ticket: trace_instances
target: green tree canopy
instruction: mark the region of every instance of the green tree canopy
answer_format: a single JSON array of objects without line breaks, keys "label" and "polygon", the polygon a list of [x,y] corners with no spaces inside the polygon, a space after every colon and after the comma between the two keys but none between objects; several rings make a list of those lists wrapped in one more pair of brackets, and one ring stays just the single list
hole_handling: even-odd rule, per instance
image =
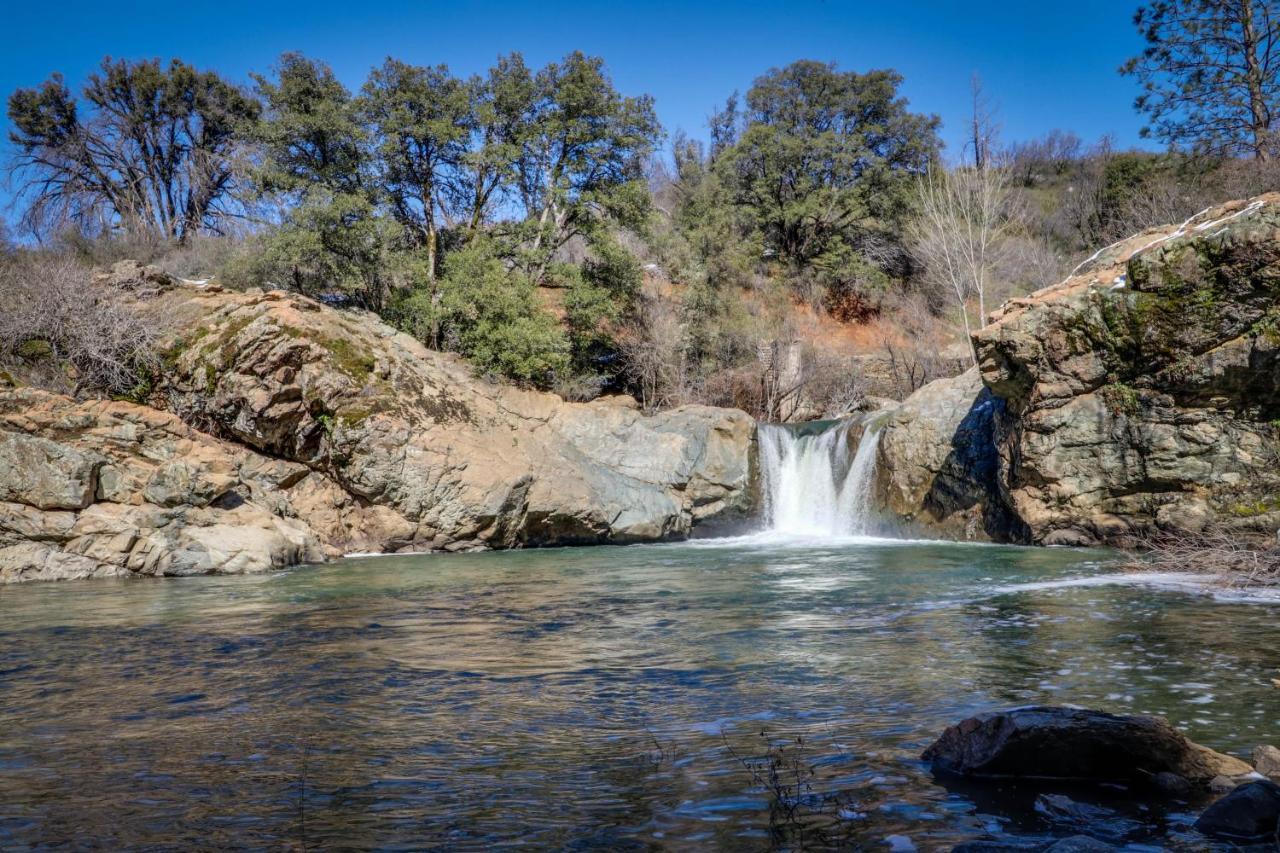
[{"label": "green tree canopy", "polygon": [[533,103],[527,128],[521,135],[514,173],[526,224],[532,228],[533,265],[540,277],[553,253],[575,236],[587,234],[605,219],[624,226],[641,227],[648,212],[648,191],[643,179],[644,163],[662,134],[650,96],[622,97],[604,72],[602,60],[576,52],[540,70],[533,81]]},{"label": "green tree canopy", "polygon": [[911,176],[924,170],[940,148],[937,117],[912,113],[897,91],[902,78],[894,71],[876,70],[864,74],[838,71],[834,64],[800,60],[782,69],[774,69],[757,79],[747,94],[741,132],[731,145],[726,145],[723,116],[717,124],[722,153],[717,159],[718,169],[733,191],[735,203],[752,214],[767,246],[785,259],[801,265],[857,247],[866,233],[898,224],[910,192]]},{"label": "green tree canopy", "polygon": [[478,84],[453,77],[445,66],[419,67],[388,58],[384,64],[372,71],[362,91],[359,105],[374,138],[379,187],[382,197],[414,246],[424,248],[427,276],[434,278],[437,264],[440,219],[449,216],[451,185],[462,179],[461,172],[475,122],[473,91]]}]

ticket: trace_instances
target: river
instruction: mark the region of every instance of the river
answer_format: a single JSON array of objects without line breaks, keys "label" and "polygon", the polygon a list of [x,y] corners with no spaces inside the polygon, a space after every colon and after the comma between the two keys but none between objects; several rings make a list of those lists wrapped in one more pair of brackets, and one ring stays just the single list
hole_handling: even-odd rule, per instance
[{"label": "river", "polygon": [[[1280,667],[1280,605],[1228,601],[1115,576],[1106,552],[838,538],[802,538],[776,534],[676,544],[354,559],[265,576],[28,584],[0,591],[0,848],[488,849],[506,845],[583,849],[752,849],[856,846],[930,850],[977,838],[1048,838],[1071,830],[1022,799],[944,784],[931,776],[918,754],[945,726],[973,712],[1028,703],[1058,703],[1164,715],[1201,743],[1246,757],[1254,744],[1280,742],[1277,692],[1270,682]],[[1193,814],[1175,811],[1116,818],[1112,839],[1148,849],[1182,833]]]}]

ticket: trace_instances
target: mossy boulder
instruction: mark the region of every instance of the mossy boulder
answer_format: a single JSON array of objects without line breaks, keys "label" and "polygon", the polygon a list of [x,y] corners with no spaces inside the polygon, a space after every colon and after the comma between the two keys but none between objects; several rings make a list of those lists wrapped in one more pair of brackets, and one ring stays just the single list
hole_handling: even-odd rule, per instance
[{"label": "mossy boulder", "polygon": [[1007,404],[1000,427],[1001,487],[1034,541],[1053,544],[1128,543],[1166,530],[1193,531],[1216,525],[1262,536],[1274,535],[1275,517],[1269,506],[1280,491],[1280,447],[1273,422],[1280,417],[1280,195],[1269,195],[1208,210],[1184,223],[1144,232],[1099,253],[1064,282],[1008,304],[974,337],[984,384]]}]

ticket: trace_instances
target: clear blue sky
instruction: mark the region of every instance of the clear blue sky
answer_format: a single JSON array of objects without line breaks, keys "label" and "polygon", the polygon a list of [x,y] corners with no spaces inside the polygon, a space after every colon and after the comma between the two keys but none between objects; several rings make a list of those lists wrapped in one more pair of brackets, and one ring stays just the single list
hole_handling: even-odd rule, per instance
[{"label": "clear blue sky", "polygon": [[199,0],[154,2],[62,0],[59,4],[27,1],[8,4],[0,47],[0,92],[37,84],[58,70],[75,86],[105,55],[133,58],[176,56],[243,81],[250,71],[267,71],[281,51],[297,50],[328,62],[349,86],[358,87],[370,67],[388,55],[421,64],[445,63],[460,74],[483,71],[499,53],[520,50],[531,64],[540,64],[576,49],[604,57],[621,92],[653,94],[664,127],[704,138],[706,118],[734,89],[745,91],[758,73],[800,58],[836,61],[843,69],[897,68],[905,77],[904,92],[916,110],[940,114],[949,148],[954,152],[961,137],[971,72],[978,72],[999,109],[1006,142],[1029,138],[1056,128],[1072,130],[1088,141],[1112,133],[1120,146],[1139,145],[1140,118],[1133,112],[1134,82],[1115,73],[1118,65],[1142,46],[1130,20],[1138,0],[1076,0],[1066,3],[1006,0],[914,2],[910,0],[820,0],[660,3],[541,0],[537,2],[432,2],[332,0],[292,3]]}]

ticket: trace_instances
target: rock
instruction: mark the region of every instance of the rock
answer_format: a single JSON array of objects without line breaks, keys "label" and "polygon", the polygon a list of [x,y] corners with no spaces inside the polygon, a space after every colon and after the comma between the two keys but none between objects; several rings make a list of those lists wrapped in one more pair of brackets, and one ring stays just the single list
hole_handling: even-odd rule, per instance
[{"label": "rock", "polygon": [[1193,743],[1162,719],[1142,716],[1119,716],[1097,711],[1063,707],[1029,707],[978,715],[949,728],[922,755],[935,772],[970,777],[1070,780],[1099,783],[1150,784],[1155,774],[1172,773],[1202,786],[1217,774],[1218,756]]},{"label": "rock", "polygon": [[1031,842],[985,841],[965,842],[952,848],[952,853],[1051,853],[1099,853],[1116,850],[1113,846],[1086,835],[1074,835],[1048,844]]},{"label": "rock", "polygon": [[92,501],[97,483],[97,470],[102,461],[75,447],[38,436],[5,432],[0,434],[0,499],[26,505],[43,510],[67,509],[72,510],[82,509]]},{"label": "rock", "polygon": [[1280,839],[1280,785],[1269,780],[1252,782],[1237,788],[1209,807],[1193,825],[1196,830],[1211,838],[1232,841],[1271,841]]},{"label": "rock", "polygon": [[745,518],[754,508],[752,419],[740,411],[693,405],[646,416],[629,396],[573,405],[558,397],[482,381],[458,358],[428,350],[365,313],[336,311],[315,301],[277,291],[241,294],[173,285],[162,273],[133,264],[116,266],[98,282],[146,296],[147,310],[177,320],[180,330],[163,345],[166,368],[151,399],[168,407],[165,412],[125,402],[83,401],[26,388],[0,388],[0,581],[113,576],[256,572],[363,551],[466,550],[575,543],[653,541],[688,536],[693,529]]},{"label": "rock", "polygon": [[128,569],[63,551],[55,546],[34,542],[26,542],[0,548],[0,583],[33,580],[59,580],[120,577],[129,574]]},{"label": "rock", "polygon": [[1010,302],[974,338],[984,385],[1007,405],[998,418],[996,439],[1003,464],[1000,489],[1033,542],[1048,544],[1125,543],[1163,531],[1194,533],[1211,526],[1271,538],[1280,520],[1280,469],[1267,461],[1280,408],[1280,338],[1273,320],[1280,293],[1280,195],[1272,194],[1210,210],[1181,225],[1151,230],[1103,250],[1064,282]]},{"label": "rock", "polygon": [[1253,767],[1256,772],[1277,781],[1280,781],[1280,749],[1269,745],[1260,745],[1254,749],[1252,756],[1253,760]]},{"label": "rock", "polygon": [[[694,526],[729,522],[753,511],[752,465],[754,421],[743,412],[696,405],[645,416],[630,398],[612,398],[588,404],[568,403],[553,395],[485,382],[457,357],[429,350],[366,313],[337,310],[300,296],[275,291],[262,294],[216,293],[181,287],[164,293],[154,308],[187,321],[166,344],[167,372],[155,391],[185,420],[263,453],[320,470],[361,506],[386,509],[397,548],[457,550],[585,543],[651,541],[687,537]],[[187,500],[181,470],[164,477],[165,487],[178,490],[166,500]]]},{"label": "rock", "polygon": [[1226,793],[1238,787],[1239,783],[1234,779],[1225,775],[1219,774],[1210,779],[1207,786],[1210,791],[1214,793]]},{"label": "rock", "polygon": [[1019,541],[1025,535],[1001,495],[995,425],[1005,404],[984,389],[980,375],[973,369],[957,377],[935,381],[916,391],[884,418],[878,451],[876,488],[879,503],[899,518],[908,529],[963,540]]},{"label": "rock", "polygon": [[[258,572],[335,555],[351,542],[345,531],[321,516],[315,529],[299,517],[324,490],[323,477],[301,466],[267,458],[193,430],[174,416],[130,403],[74,400],[30,388],[0,392],[0,521],[0,582],[223,572]],[[382,515],[339,502],[351,526],[378,530]]]},{"label": "rock", "polygon": [[1177,774],[1169,772],[1155,773],[1152,779],[1152,783],[1163,792],[1176,797],[1185,797],[1191,795],[1194,789],[1190,782],[1185,778]]},{"label": "rock", "polygon": [[1103,853],[1119,849],[1111,845],[1086,835],[1075,835],[1050,844],[1043,848],[1044,853]]},{"label": "rock", "polygon": [[144,265],[135,260],[122,260],[113,264],[109,271],[99,271],[93,275],[94,284],[131,292],[140,298],[151,298],[176,285],[178,280],[154,265]]},{"label": "rock", "polygon": [[1063,850],[1085,850],[1098,849],[1090,846],[1076,847],[1071,842],[1080,843],[1077,839],[1093,844],[1101,844],[1101,849],[1112,849],[1100,841],[1098,837],[1121,843],[1128,836],[1142,829],[1141,823],[1122,816],[1110,809],[1091,804],[1078,802],[1062,794],[1042,794],[1035,800],[1034,809],[1057,828],[1081,831],[1087,830],[1092,835],[1077,835],[1059,842],[1049,849],[1059,849],[1058,845],[1064,845]]}]

